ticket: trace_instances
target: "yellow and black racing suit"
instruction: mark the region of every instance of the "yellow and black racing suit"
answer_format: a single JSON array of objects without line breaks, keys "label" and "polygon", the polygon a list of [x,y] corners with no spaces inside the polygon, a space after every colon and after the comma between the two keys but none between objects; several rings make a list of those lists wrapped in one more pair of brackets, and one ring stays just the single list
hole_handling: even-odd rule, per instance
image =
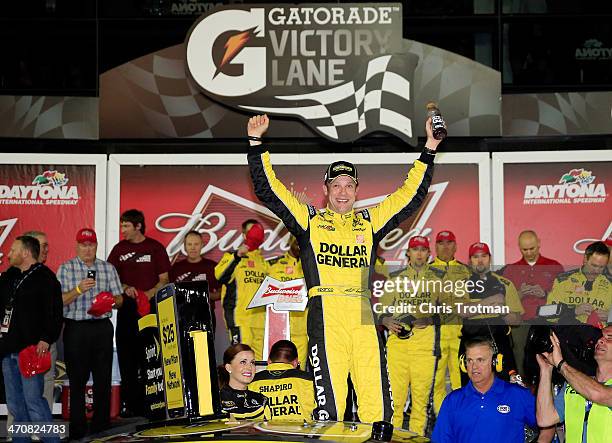
[{"label": "yellow and black racing suit", "polygon": [[380,300],[383,307],[392,306],[396,309],[392,317],[407,324],[411,322],[401,319],[408,317],[421,324],[412,328],[412,336],[405,338],[390,333],[387,343],[387,353],[391,388],[393,394],[394,410],[393,423],[396,428],[401,428],[403,423],[403,413],[410,391],[411,411],[408,429],[420,435],[425,435],[431,426],[428,422],[428,409],[433,403],[433,396],[437,365],[440,354],[440,333],[437,306],[442,297],[442,280],[444,273],[426,264],[419,270],[409,265],[407,268],[391,273],[389,280],[394,281],[401,279],[400,290],[383,294]]},{"label": "yellow and black racing suit", "polygon": [[[268,275],[277,280],[284,282],[296,279],[300,279],[304,278],[303,272],[300,259],[292,256],[288,251],[284,256],[268,261]],[[307,360],[307,329],[306,325],[307,317],[307,310],[304,311],[293,311],[289,312],[290,328],[290,339],[296,346],[298,353],[298,359],[304,368]]]},{"label": "yellow and black racing suit", "polygon": [[[565,272],[558,275],[555,279],[552,288],[547,297],[547,304],[553,304],[564,303],[575,309],[578,306],[582,304],[591,304],[595,310],[609,311],[612,307],[612,279],[609,274],[603,273],[597,276],[593,281],[589,281],[581,268]],[[584,314],[576,317],[576,319],[583,323],[587,322],[588,315]]]},{"label": "yellow and black racing suit", "polygon": [[235,253],[225,253],[215,268],[215,276],[220,284],[225,285],[225,289],[222,293],[222,303],[225,321],[229,334],[231,344],[242,343],[249,345],[254,351],[256,360],[262,360],[265,323],[265,308],[261,307],[252,309],[246,309],[252,298],[267,275],[268,267],[259,249],[248,252],[245,257],[240,257]]},{"label": "yellow and black racing suit", "polygon": [[220,394],[221,406],[224,411],[230,414],[233,419],[238,420],[269,420],[273,416],[270,408],[269,399],[265,396],[257,392],[249,390],[237,390],[232,388],[227,384],[220,389]]},{"label": "yellow and black racing suit", "polygon": [[424,152],[414,164],[402,186],[375,207],[340,215],[329,209],[317,210],[312,206],[301,203],[276,177],[271,165],[269,154],[263,146],[249,147],[248,159],[255,193],[266,206],[281,219],[287,228],[298,240],[304,276],[309,292],[307,328],[308,332],[310,365],[315,381],[315,392],[318,404],[314,417],[319,420],[343,418],[347,393],[347,379],[349,372],[358,397],[359,415],[362,422],[391,421],[392,405],[384,345],[376,329],[370,299],[369,283],[378,243],[394,228],[418,209],[427,195],[433,172],[433,155]]},{"label": "yellow and black racing suit", "polygon": [[441,338],[440,342],[441,354],[438,364],[434,390],[434,407],[437,415],[446,394],[446,371],[448,367],[452,390],[461,388],[461,373],[459,365],[459,351],[461,336],[462,318],[454,311],[455,302],[465,302],[469,297],[464,284],[472,274],[469,267],[455,259],[446,262],[437,258],[429,266],[444,272],[443,281],[452,282],[453,291],[444,291],[442,303],[453,310],[452,314],[441,314]]},{"label": "yellow and black racing suit", "polygon": [[304,421],[311,421],[313,411],[316,406],[313,379],[311,374],[295,368],[289,363],[270,363],[265,370],[258,372],[252,382],[248,385],[248,389],[262,394],[268,398],[268,403],[271,409],[271,420]]}]

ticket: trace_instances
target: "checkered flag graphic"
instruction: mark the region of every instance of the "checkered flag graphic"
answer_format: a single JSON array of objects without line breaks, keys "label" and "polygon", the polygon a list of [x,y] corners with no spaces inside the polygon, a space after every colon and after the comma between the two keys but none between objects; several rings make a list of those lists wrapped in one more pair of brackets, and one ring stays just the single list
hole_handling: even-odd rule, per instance
[{"label": "checkered flag graphic", "polygon": [[278,102],[287,102],[288,106],[259,106],[239,105],[243,109],[274,114],[299,116],[309,126],[328,139],[345,142],[353,141],[368,133],[380,130],[393,133],[412,145],[416,144],[416,134],[413,136],[412,121],[414,112],[412,86],[415,69],[419,58],[412,54],[395,54],[381,56],[370,60],[367,65],[356,74],[353,80],[332,88],[305,94],[274,96]]}]

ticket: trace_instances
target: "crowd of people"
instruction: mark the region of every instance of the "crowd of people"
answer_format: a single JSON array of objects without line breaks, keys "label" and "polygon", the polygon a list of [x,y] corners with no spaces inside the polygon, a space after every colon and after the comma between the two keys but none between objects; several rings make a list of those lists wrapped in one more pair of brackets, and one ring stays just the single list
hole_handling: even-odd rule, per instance
[{"label": "crowd of people", "polygon": [[[123,239],[113,248],[106,261],[97,258],[97,236],[94,229],[84,228],[75,233],[76,256],[60,265],[56,274],[45,265],[49,249],[47,237],[43,232],[27,232],[15,239],[9,254],[9,267],[0,276],[0,300],[5,312],[0,339],[9,428],[12,423],[51,423],[54,398],[56,343],[62,332],[64,359],[70,390],[70,438],[74,440],[108,429],[110,423],[111,383],[113,360],[113,338],[115,338],[121,381],[121,417],[144,416],[144,384],[140,374],[142,351],[138,334],[139,306],[148,305],[158,289],[170,282],[208,281],[210,299],[214,301],[219,297],[218,285],[214,277],[214,262],[201,256],[203,242],[199,233],[189,232],[184,239],[185,259],[171,266],[166,250],[158,241],[145,236],[145,217],[140,210],[128,210],[123,213],[120,220]],[[25,377],[18,367],[19,354],[33,344],[40,359],[49,354],[52,364],[48,371]],[[85,389],[91,376],[93,380],[93,416],[89,426],[86,417]],[[113,309],[117,309],[117,325],[114,329],[111,319]],[[14,436],[13,441],[29,441],[29,436]],[[58,441],[58,436],[43,436],[44,441]]]},{"label": "crowd of people", "polygon": [[[0,302],[4,308],[0,344],[8,410],[16,422],[51,422],[53,369],[25,377],[18,364],[21,352],[32,345],[37,357],[55,359],[55,345],[63,328],[64,355],[70,387],[70,438],[79,439],[109,427],[114,333],[121,379],[122,417],[143,415],[144,384],[140,372],[142,349],[137,335],[141,308],[168,282],[207,281],[211,302],[221,299],[224,323],[231,343],[218,370],[222,407],[239,419],[328,420],[358,419],[368,423],[385,421],[440,442],[523,441],[525,425],[541,432],[538,441],[552,441],[558,422],[565,422],[568,441],[603,442],[612,420],[612,329],[609,324],[612,304],[611,240],[595,242],[587,247],[581,268],[569,270],[540,253],[541,243],[534,231],[525,229],[517,239],[522,260],[493,271],[489,246],[481,241],[471,244],[466,265],[455,259],[458,240],[451,230],[437,232],[433,249],[428,237],[414,236],[409,240],[403,265],[392,267],[376,254],[378,244],[389,232],[417,211],[428,192],[438,145],[428,120],[426,146],[399,188],[376,207],[355,211],[353,207],[360,184],[356,167],[347,161],[334,162],[328,167],[322,183],[328,206],[321,210],[299,201],[275,176],[263,137],[270,123],[267,115],[250,118],[247,128],[249,143],[248,162],[256,196],[281,219],[292,236],[288,252],[282,256],[266,260],[261,251],[265,229],[256,219],[245,220],[242,226],[244,242],[236,251],[228,252],[216,263],[202,256],[203,240],[195,230],[184,235],[185,259],[171,264],[163,244],[145,235],[145,216],[140,210],[126,210],[120,217],[122,238],[105,261],[97,258],[97,234],[88,227],[75,233],[76,256],[62,264],[55,275],[46,265],[48,241],[43,232],[28,232],[14,240],[9,255],[10,267],[0,275]],[[265,308],[246,309],[267,275],[282,281],[304,278],[309,295],[307,311],[290,313],[290,340],[281,340],[270,347],[267,368],[257,373],[254,366],[264,357]],[[543,309],[552,305],[570,309],[577,328],[595,327],[602,331],[594,346],[593,378],[572,366],[556,334],[551,336],[551,348],[544,352],[529,350],[529,328],[543,323]],[[91,374],[94,384],[94,414],[89,428],[85,413],[85,386]],[[563,387],[552,390],[553,370],[565,379]],[[113,308],[118,311],[115,331],[110,320]],[[53,435],[44,441],[58,441]]]}]

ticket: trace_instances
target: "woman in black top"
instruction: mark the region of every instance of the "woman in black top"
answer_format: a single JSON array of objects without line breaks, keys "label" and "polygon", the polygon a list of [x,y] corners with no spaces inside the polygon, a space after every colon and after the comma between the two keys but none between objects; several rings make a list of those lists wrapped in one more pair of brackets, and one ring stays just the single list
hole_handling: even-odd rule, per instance
[{"label": "woman in black top", "polygon": [[223,409],[235,419],[244,420],[262,420],[271,418],[270,410],[267,397],[257,392],[248,391],[247,386],[252,381],[255,374],[255,358],[253,350],[246,344],[237,344],[229,347],[224,353],[223,364],[218,367],[221,403]]}]

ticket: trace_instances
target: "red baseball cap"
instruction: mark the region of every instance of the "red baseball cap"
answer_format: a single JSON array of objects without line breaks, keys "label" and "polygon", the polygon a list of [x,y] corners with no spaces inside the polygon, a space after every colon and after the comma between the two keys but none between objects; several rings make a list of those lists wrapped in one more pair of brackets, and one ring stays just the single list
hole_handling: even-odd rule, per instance
[{"label": "red baseball cap", "polygon": [[97,243],[97,238],[96,234],[94,230],[89,228],[82,228],[77,232],[76,239],[77,243],[83,243],[88,242],[93,243]]},{"label": "red baseball cap", "polygon": [[111,312],[114,304],[114,298],[111,292],[105,291],[97,294],[91,306],[87,312],[93,316],[98,317]]},{"label": "red baseball cap", "polygon": [[251,227],[247,233],[246,232],[245,244],[248,248],[250,252],[251,251],[258,249],[264,241],[264,229],[262,225],[258,223],[254,223]]},{"label": "red baseball cap", "polygon": [[150,302],[145,292],[141,290],[137,290],[137,295],[135,301],[136,301],[137,309],[138,314],[142,317],[150,313]]},{"label": "red baseball cap", "polygon": [[428,249],[430,248],[429,244],[429,240],[425,237],[421,236],[414,236],[409,239],[408,247],[409,249],[419,247],[424,247]]},{"label": "red baseball cap", "polygon": [[478,253],[484,253],[490,255],[490,250],[487,244],[482,242],[478,242],[473,244],[469,247],[469,255],[470,257]]},{"label": "red baseball cap", "polygon": [[438,233],[436,237],[436,244],[437,242],[446,241],[455,241],[456,243],[456,238],[454,233],[451,231],[447,230],[443,230]]},{"label": "red baseball cap", "polygon": [[18,353],[18,364],[21,375],[27,378],[31,377],[35,375],[47,372],[51,367],[51,356],[49,351],[39,355],[36,350],[36,345],[30,345]]},{"label": "red baseball cap", "polygon": [[611,247],[612,247],[612,238],[609,238],[605,240],[605,242],[606,246]]}]

